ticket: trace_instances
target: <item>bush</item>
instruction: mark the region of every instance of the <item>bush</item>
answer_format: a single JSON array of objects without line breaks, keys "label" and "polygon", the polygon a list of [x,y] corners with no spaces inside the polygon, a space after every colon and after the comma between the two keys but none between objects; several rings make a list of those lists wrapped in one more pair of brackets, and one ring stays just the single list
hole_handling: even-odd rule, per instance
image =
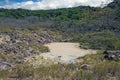
[{"label": "bush", "polygon": [[79,37],[76,39],[73,38],[71,41],[78,42],[80,42],[81,47],[84,48],[98,49],[105,50],[119,50],[120,48],[119,43],[120,45],[120,40],[118,39],[114,33],[108,30],[104,30],[106,31],[96,32],[89,32],[85,34],[81,37]]}]

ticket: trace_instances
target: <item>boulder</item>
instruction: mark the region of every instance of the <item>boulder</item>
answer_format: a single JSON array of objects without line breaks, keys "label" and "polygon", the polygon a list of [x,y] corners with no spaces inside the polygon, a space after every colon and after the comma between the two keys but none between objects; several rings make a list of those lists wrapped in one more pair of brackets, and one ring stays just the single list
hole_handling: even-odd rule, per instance
[{"label": "boulder", "polygon": [[12,67],[10,63],[2,62],[0,62],[0,70],[5,70],[11,67]]},{"label": "boulder", "polygon": [[89,70],[92,69],[92,66],[87,64],[83,64],[81,67],[81,69],[85,70]]},{"label": "boulder", "polygon": [[116,60],[116,56],[114,55],[109,55],[108,59],[111,60]]},{"label": "boulder", "polygon": [[103,54],[104,58],[110,60],[118,60],[116,59],[120,58],[120,52],[112,52],[104,51]]}]

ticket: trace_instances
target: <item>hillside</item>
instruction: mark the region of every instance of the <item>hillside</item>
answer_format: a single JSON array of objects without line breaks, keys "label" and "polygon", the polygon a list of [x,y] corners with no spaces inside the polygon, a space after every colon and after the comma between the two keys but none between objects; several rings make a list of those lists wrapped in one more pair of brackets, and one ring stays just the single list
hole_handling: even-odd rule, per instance
[{"label": "hillside", "polygon": [[[62,34],[62,39],[66,38],[67,41],[75,41],[80,42],[82,41],[82,43],[89,44],[91,44],[87,46],[91,46],[93,44],[105,43],[102,41],[107,41],[111,43],[114,43],[111,41],[117,40],[117,42],[116,44],[120,43],[119,41],[120,37],[120,9],[119,4],[120,6],[120,1],[118,0],[113,1],[115,2],[110,3],[107,7],[101,8],[96,8],[87,6],[82,6],[74,8],[63,9],[53,10],[37,10],[33,11],[29,10],[19,9],[7,10],[9,9],[0,9],[0,27],[3,32],[5,29],[8,30],[7,28],[24,28],[22,29],[27,28],[31,30],[39,29],[43,28],[42,29],[48,30],[48,29],[54,32],[59,32],[61,36]],[[101,38],[97,39],[95,37],[96,43],[94,41],[92,42],[88,42],[86,39],[86,42],[83,42],[79,37],[86,35],[87,36],[88,36],[87,34],[91,35],[91,36],[95,35]],[[119,49],[119,47],[114,45],[109,45],[113,48],[108,48],[107,46],[104,48],[102,49]],[[105,33],[108,37],[107,36],[107,40],[99,40],[104,36],[100,36],[103,34],[104,35]],[[93,45],[92,47],[88,47],[88,48],[92,48],[101,49],[100,47],[104,47],[103,46],[102,44],[99,48],[97,45]],[[108,39],[112,34],[113,38],[113,39],[108,40]],[[3,25],[5,27],[4,30],[2,29]],[[103,45],[107,45],[110,43],[106,44],[106,43]],[[86,37],[83,37],[83,38],[84,39]],[[94,39],[94,37],[92,37],[93,39]],[[107,30],[107,34],[106,32]],[[110,31],[110,35],[109,33]]]},{"label": "hillside", "polygon": [[[37,10],[13,9],[0,9],[0,79],[5,80],[14,80],[18,79],[23,80],[40,80],[38,79],[45,80],[120,80],[119,70],[120,71],[119,65],[120,59],[120,0],[115,0],[103,8],[98,7],[82,6],[77,7],[73,8],[68,8],[49,10]],[[74,64],[72,63],[68,64],[53,62],[51,60],[44,58],[42,53],[52,53],[50,54],[44,54],[48,56],[52,54],[59,56],[58,54],[63,55],[67,55],[64,59],[69,58],[71,53],[71,56],[76,55],[73,59],[77,62]],[[58,46],[54,45],[49,47],[43,45],[50,43],[55,43],[53,42],[66,43],[64,44],[57,44]],[[36,68],[33,67],[35,62],[41,64],[45,63],[49,64],[50,62],[54,64],[48,65],[41,65]],[[91,50],[96,52],[98,54],[91,54]],[[76,49],[75,43],[78,43]],[[67,43],[72,43],[74,44],[66,44]],[[79,51],[83,49],[83,52]],[[84,55],[89,53],[90,55]],[[59,51],[58,53],[57,55],[57,51]],[[79,56],[83,55],[85,56]]]}]

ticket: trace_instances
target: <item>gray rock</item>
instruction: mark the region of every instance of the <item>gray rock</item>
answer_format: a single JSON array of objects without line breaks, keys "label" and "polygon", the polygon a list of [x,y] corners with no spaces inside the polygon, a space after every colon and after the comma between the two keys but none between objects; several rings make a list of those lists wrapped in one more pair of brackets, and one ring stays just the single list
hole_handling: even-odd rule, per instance
[{"label": "gray rock", "polygon": [[92,69],[92,66],[87,64],[83,64],[81,67],[81,69],[85,70],[89,70]]}]

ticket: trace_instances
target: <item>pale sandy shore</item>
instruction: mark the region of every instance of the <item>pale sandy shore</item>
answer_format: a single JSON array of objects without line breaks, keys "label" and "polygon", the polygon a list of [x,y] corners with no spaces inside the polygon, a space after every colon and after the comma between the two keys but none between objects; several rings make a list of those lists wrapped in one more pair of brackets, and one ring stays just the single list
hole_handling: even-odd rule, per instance
[{"label": "pale sandy shore", "polygon": [[[74,62],[75,59],[79,57],[82,57],[88,54],[94,54],[97,52],[94,50],[89,50],[91,49],[85,50],[87,49],[82,49],[79,47],[79,43],[75,43],[65,42],[53,42],[55,43],[51,43],[44,45],[47,46],[48,46],[50,50],[50,52],[44,53],[40,55],[46,58],[53,59],[54,59],[64,63],[69,63]],[[58,56],[62,56],[61,57],[59,60]]]}]

